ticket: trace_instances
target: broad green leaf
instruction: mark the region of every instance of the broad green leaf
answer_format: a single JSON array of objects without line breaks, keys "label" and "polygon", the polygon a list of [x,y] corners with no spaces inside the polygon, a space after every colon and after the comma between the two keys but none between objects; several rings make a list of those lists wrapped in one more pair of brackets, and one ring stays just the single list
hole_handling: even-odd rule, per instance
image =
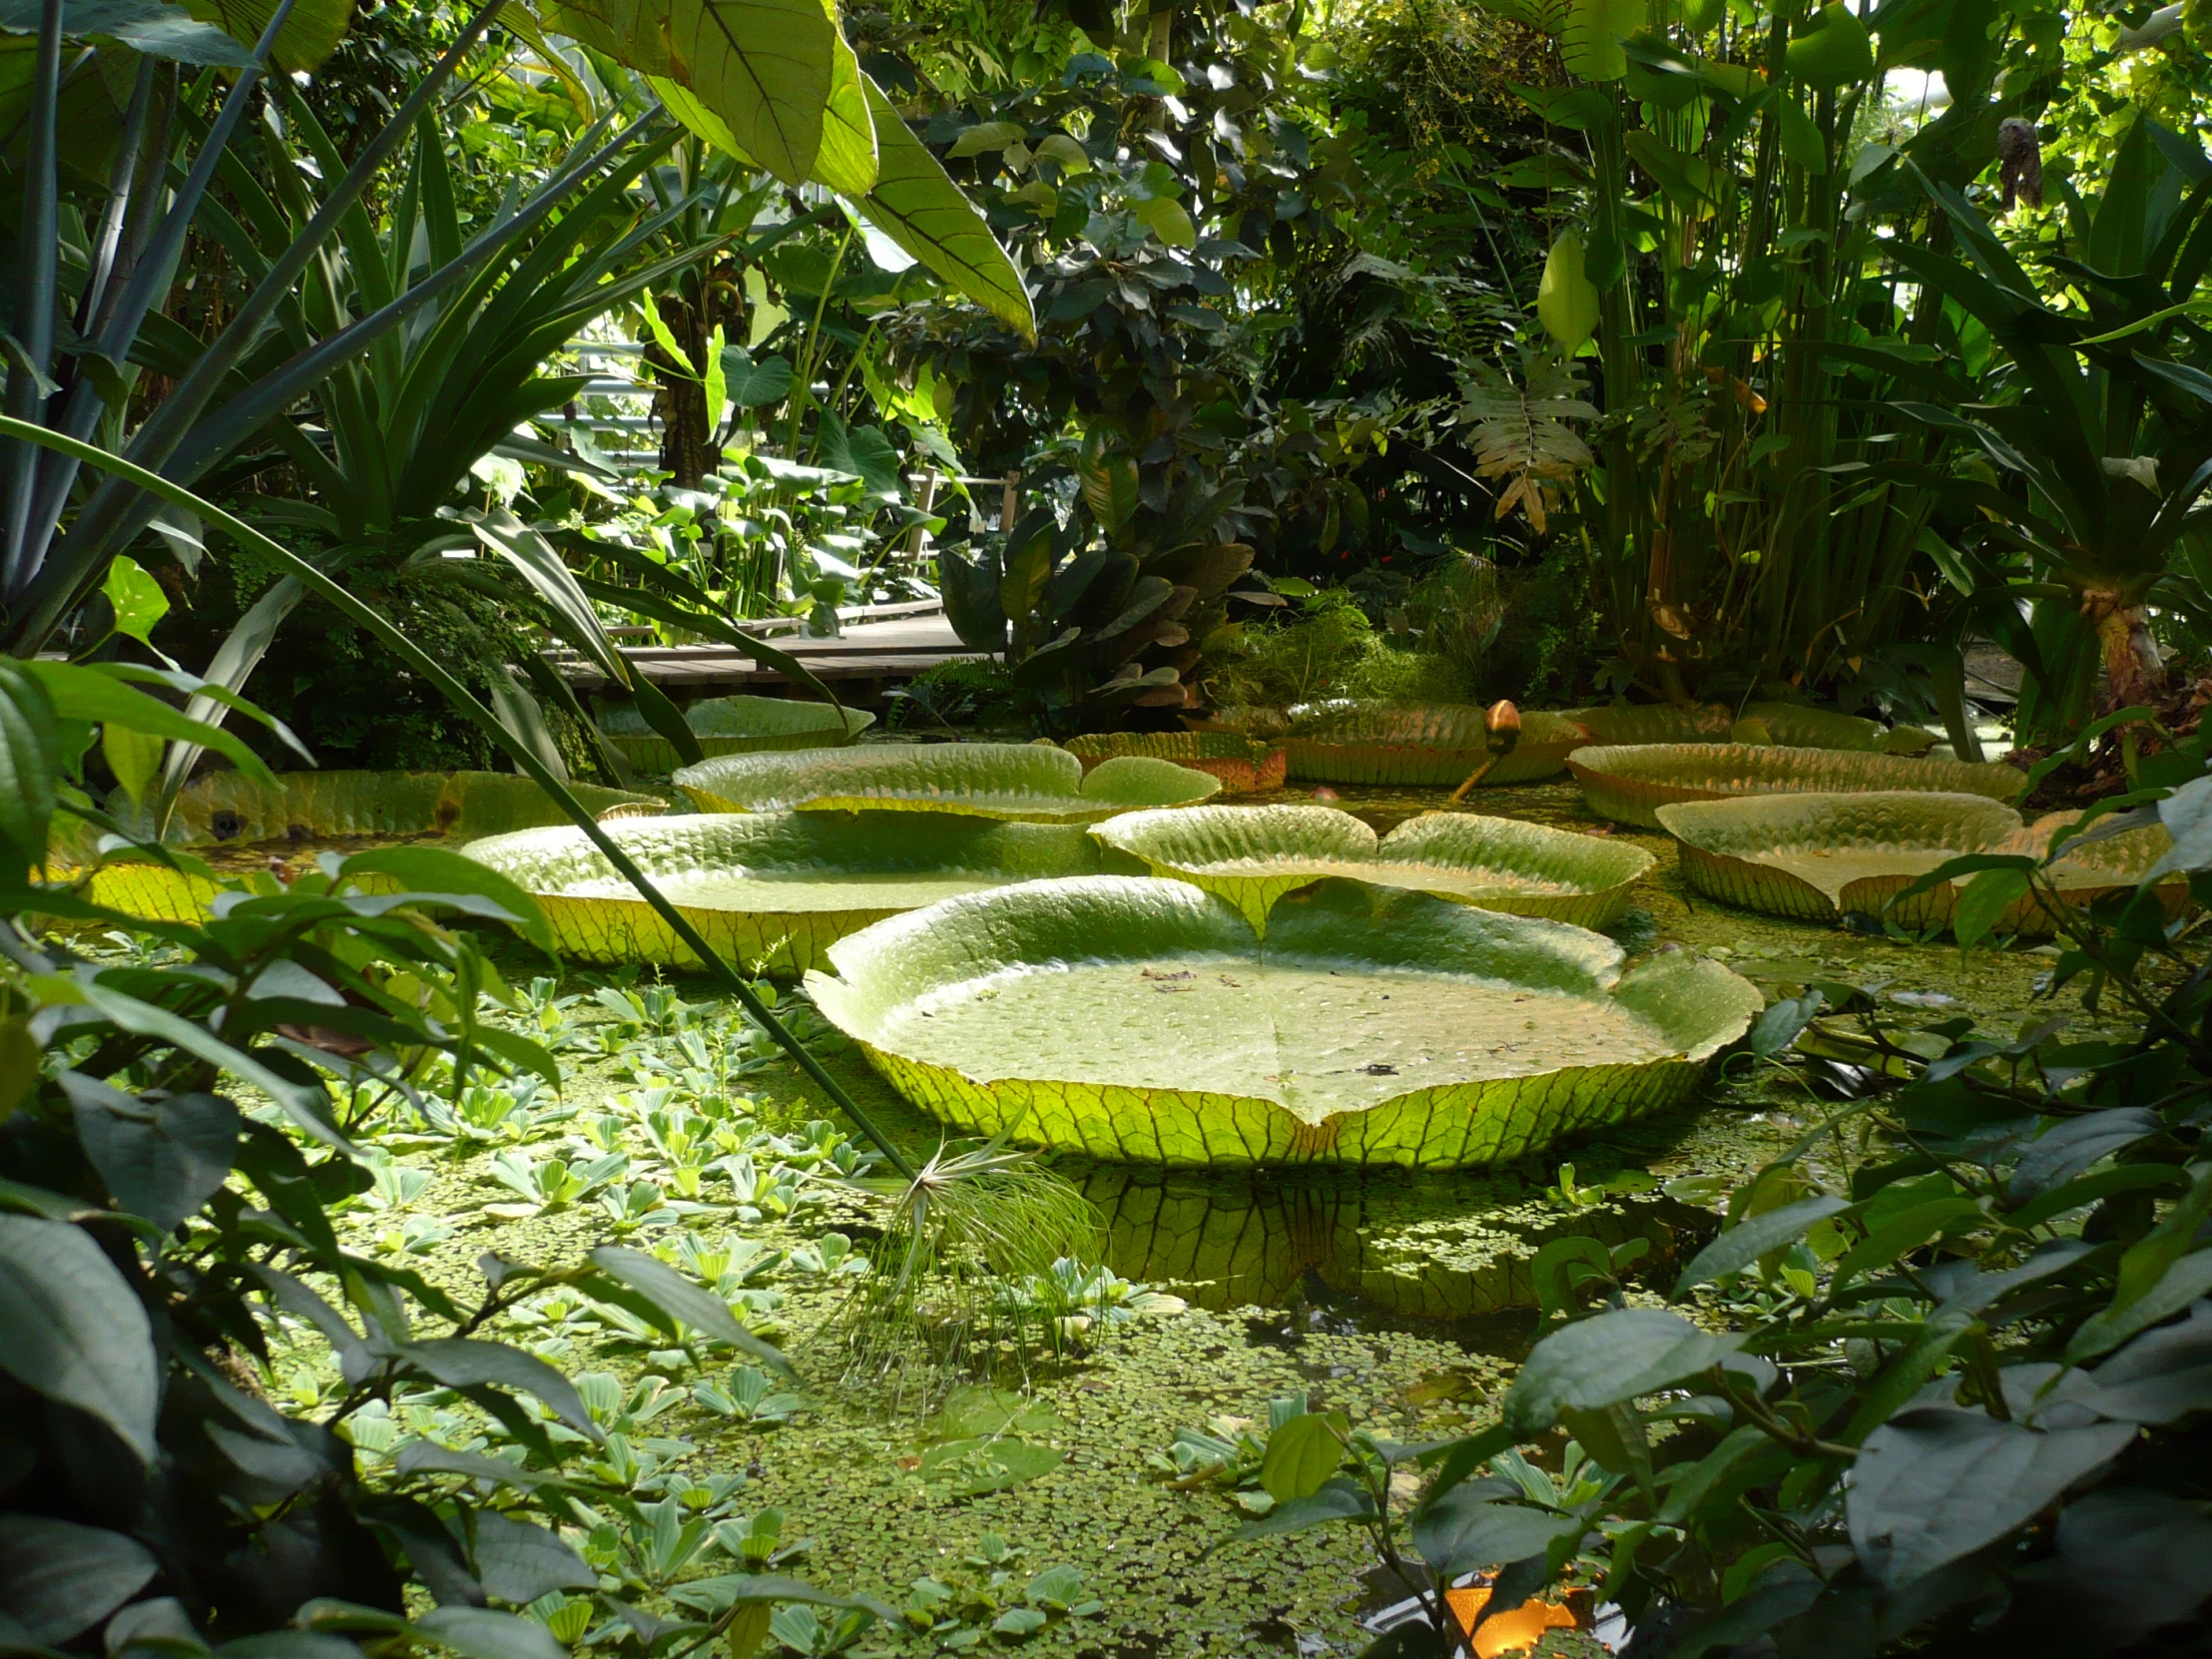
[{"label": "broad green leaf", "polygon": [[644,74],[672,81],[695,96],[699,106],[715,118],[732,148],[792,186],[803,184],[814,175],[837,73],[837,29],[820,0],[548,0],[539,10],[545,27],[564,33]]},{"label": "broad green leaf", "polygon": [[453,1387],[486,1385],[534,1394],[572,1428],[587,1435],[595,1432],[591,1416],[571,1383],[561,1373],[532,1355],[503,1344],[473,1339],[437,1338],[402,1345],[400,1356],[435,1381]]},{"label": "broad green leaf", "polygon": [[1647,20],[1647,0],[1566,0],[1564,23],[1560,33],[1561,57],[1569,73],[1592,82],[1618,80],[1627,72],[1627,58],[1621,42],[1645,29]]},{"label": "broad green leaf", "polygon": [[42,683],[13,664],[0,664],[0,841],[17,878],[46,859],[51,822],[56,808],[56,780],[63,762],[55,741],[55,711]]},{"label": "broad green leaf", "polygon": [[1925,1407],[1904,1412],[1865,1437],[1846,1493],[1851,1539],[1861,1565],[1878,1584],[1894,1592],[2023,1526],[2072,1485],[2109,1461],[2137,1436],[2136,1424],[2107,1422],[2044,1431],[1996,1418],[1978,1409]]},{"label": "broad green leaf", "polygon": [[1811,174],[1825,174],[1828,168],[1826,143],[1814,121],[1787,88],[1779,95],[1777,106],[1782,150],[1787,159]]},{"label": "broad green leaf", "polygon": [[1002,744],[884,745],[841,750],[727,756],[680,770],[674,780],[703,812],[840,811],[916,811],[1033,822],[1099,822],[1135,808],[1196,803],[1219,792],[1219,781],[1167,762],[1134,757],[1104,763],[1085,776],[1081,763],[1063,751],[1040,746]]},{"label": "broad green leaf", "polygon": [[1539,285],[1537,305],[1539,321],[1564,354],[1571,357],[1592,334],[1598,319],[1599,293],[1585,274],[1582,242],[1578,235],[1571,231],[1561,233],[1548,253]]},{"label": "broad green leaf", "polygon": [[877,140],[856,56],[836,28],[833,3],[824,0],[831,20],[834,58],[830,91],[825,109],[822,143],[814,167],[814,181],[846,198],[860,198],[875,187],[878,177]]},{"label": "broad green leaf", "polygon": [[597,1574],[563,1538],[549,1529],[487,1508],[475,1514],[473,1560],[480,1581],[493,1597],[520,1607],[553,1590],[597,1588]]},{"label": "broad green leaf", "polygon": [[[101,1622],[149,1581],[159,1567],[155,1556],[136,1540],[120,1532],[36,1514],[0,1514],[0,1603],[24,1639],[39,1644],[60,1644]],[[44,1645],[32,1651],[51,1652]]]},{"label": "broad green leaf", "polygon": [[1029,339],[1035,339],[1035,317],[1027,286],[982,218],[924,144],[917,139],[873,81],[862,74],[863,88],[874,124],[878,161],[877,183],[860,204],[869,222],[942,279]]},{"label": "broad green leaf", "polygon": [[1674,1295],[1678,1298],[1689,1289],[1748,1269],[1762,1257],[1796,1242],[1818,1223],[1849,1207],[1844,1199],[1822,1195],[1764,1212],[1724,1231],[1693,1260],[1676,1285]]},{"label": "broad green leaf", "polygon": [[[346,35],[352,19],[352,0],[295,0],[276,43],[272,67],[286,73],[310,71],[320,67]],[[184,9],[199,20],[214,24],[246,46],[254,46],[277,12],[277,0],[183,0]]]},{"label": "broad green leaf", "polygon": [[1838,0],[1823,5],[1813,25],[1797,30],[1786,51],[1786,68],[1792,77],[1815,90],[1829,91],[1870,78],[1874,72],[1874,54],[1868,31],[1857,15]]},{"label": "broad green leaf", "polygon": [[341,877],[373,873],[391,877],[406,891],[422,894],[474,894],[490,899],[513,917],[517,931],[549,953],[558,951],[553,931],[534,898],[518,884],[481,861],[452,850],[422,845],[377,848],[350,855],[340,866]]},{"label": "broad green leaf", "polygon": [[[1044,876],[1095,873],[1115,867],[1080,826],[1007,824],[956,814],[772,813],[681,817],[614,824],[608,831],[726,955],[783,977],[825,964],[829,944],[886,916],[988,886]],[[564,955],[579,960],[692,966],[692,956],[641,899],[623,889],[611,865],[575,829],[526,831],[472,842],[466,855],[496,868],[535,894]]]},{"label": "broad green leaf", "polygon": [[414,1629],[437,1644],[470,1659],[568,1659],[568,1651],[542,1622],[523,1615],[464,1605],[448,1605],[428,1609],[412,1621]]},{"label": "broad green leaf", "polygon": [[[1132,519],[1138,507],[1138,471],[1134,457],[1092,445],[1078,460],[1077,472],[1084,501],[1109,538],[1116,538]],[[1050,556],[1049,536],[1036,539],[1045,545],[1047,561]],[[1008,607],[1009,614],[1017,614],[1013,607]]]},{"label": "broad green leaf", "polygon": [[1971,945],[1991,930],[2007,909],[2028,895],[2030,888],[2029,876],[2018,868],[1983,869],[1970,877],[1958,894],[1952,912],[1953,931],[1960,945]]},{"label": "broad green leaf", "polygon": [[144,807],[161,769],[166,746],[160,738],[111,723],[102,728],[101,741],[102,754],[119,785],[134,805]]},{"label": "broad green leaf", "polygon": [[[164,0],[73,0],[65,12],[65,30],[70,38],[100,37],[115,40],[145,56],[202,66],[241,68],[253,62],[247,45],[183,7]],[[0,7],[0,31],[34,35],[39,29],[39,6],[32,0],[10,0]]]},{"label": "broad green leaf", "polygon": [[1492,1569],[1545,1553],[1557,1537],[1586,1530],[1583,1520],[1520,1503],[1495,1501],[1495,1493],[1484,1490],[1491,1483],[1458,1485],[1421,1509],[1412,1522],[1412,1540],[1423,1561],[1440,1580],[1451,1580],[1466,1572]]},{"label": "broad green leaf", "polygon": [[1538,1342],[1518,1374],[1504,1403],[1504,1421],[1523,1438],[1532,1438],[1552,1426],[1561,1408],[1592,1410],[1631,1400],[1698,1376],[1736,1358],[1743,1339],[1709,1335],[1677,1316],[1653,1308],[1612,1311],[1565,1327]]},{"label": "broad green leaf", "polygon": [[0,1215],[0,1368],[34,1392],[100,1420],[149,1466],[157,1454],[155,1432],[161,1379],[152,1330],[140,1300],[92,1238],[75,1225],[17,1215]]},{"label": "broad green leaf", "polygon": [[741,345],[726,347],[722,356],[727,396],[736,407],[746,409],[780,404],[788,394],[793,381],[793,369],[788,359],[776,354],[756,362]]},{"label": "broad green leaf", "polygon": [[1154,873],[1182,879],[1231,900],[1260,934],[1266,931],[1268,914],[1282,897],[1327,876],[1342,876],[1392,887],[1416,889],[1478,907],[1602,927],[1616,919],[1630,901],[1632,887],[1654,864],[1651,854],[1631,844],[1516,821],[1463,814],[1426,814],[1406,821],[1381,838],[1359,818],[1332,808],[1287,805],[1246,808],[1205,806],[1129,814],[1098,826],[1097,838],[1144,861]]},{"label": "broad green leaf", "polygon": [[71,1073],[62,1078],[73,1100],[75,1125],[86,1154],[119,1207],[169,1232],[198,1211],[228,1178],[238,1146],[242,1117],[233,1102],[210,1093],[188,1093],[143,1099]]},{"label": "broad green leaf", "polygon": [[1192,1165],[1315,1162],[1462,1167],[1518,1157],[1578,1125],[1614,1121],[1681,1097],[1714,1051],[1740,1034],[1761,1002],[1756,990],[1715,964],[1672,953],[1621,976],[1619,948],[1594,933],[1339,880],[1326,880],[1274,910],[1264,946],[1235,907],[1182,881],[1099,875],[998,887],[885,921],[830,948],[838,977],[807,980],[822,1012],[859,1042],[907,1098],[957,1128],[1128,1161]]},{"label": "broad green leaf", "polygon": [[999,152],[1016,143],[1023,142],[1027,131],[1017,123],[1000,120],[980,123],[963,128],[956,136],[948,154],[951,159],[966,159],[982,154]]},{"label": "broad green leaf", "polygon": [[1341,1520],[1367,1521],[1378,1517],[1373,1499],[1365,1489],[1346,1477],[1330,1479],[1314,1494],[1279,1504],[1265,1518],[1243,1524],[1234,1535],[1239,1539],[1286,1535]]},{"label": "broad green leaf", "polygon": [[724,323],[717,322],[712,330],[708,346],[703,385],[710,426],[719,429],[728,400],[727,353]]},{"label": "broad green leaf", "polygon": [[250,778],[273,783],[275,775],[255,752],[235,736],[198,720],[141,692],[111,671],[119,665],[86,666],[38,660],[20,665],[42,683],[57,717],[105,726],[110,722],[157,738],[196,744],[219,751]]},{"label": "broad green leaf", "polygon": [[1130,213],[1162,243],[1172,248],[1188,249],[1196,246],[1197,231],[1189,213],[1179,201],[1165,196],[1133,201],[1129,205]]},{"label": "broad green leaf", "polygon": [[1261,1485],[1279,1504],[1313,1496],[1343,1463],[1349,1441],[1350,1425],[1343,1411],[1297,1415],[1270,1433],[1260,1472]]},{"label": "broad green leaf", "polygon": [[114,627],[116,632],[144,643],[150,643],[152,628],[172,609],[169,597],[156,579],[129,557],[118,555],[112,562],[102,589],[114,612]]}]

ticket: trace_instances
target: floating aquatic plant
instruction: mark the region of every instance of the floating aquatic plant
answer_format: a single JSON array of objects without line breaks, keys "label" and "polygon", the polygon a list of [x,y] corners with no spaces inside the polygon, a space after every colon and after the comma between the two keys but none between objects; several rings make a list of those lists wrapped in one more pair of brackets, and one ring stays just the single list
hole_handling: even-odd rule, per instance
[{"label": "floating aquatic plant", "polygon": [[1567,762],[1590,807],[1604,818],[1657,830],[1656,809],[1674,803],[1784,794],[1920,791],[1975,795],[2005,804],[2017,800],[2027,790],[2027,775],[2004,765],[1845,751],[1733,743],[1595,746],[1575,751]]},{"label": "floating aquatic plant", "polygon": [[1047,745],[950,744],[946,745],[887,745],[723,758],[680,770],[673,779],[703,812],[754,813],[785,811],[893,811],[966,815],[990,819],[1047,823],[1089,823],[1141,808],[1189,805],[1220,793],[1220,781],[1164,760],[1127,756],[1101,762],[1087,774],[1076,756]]}]

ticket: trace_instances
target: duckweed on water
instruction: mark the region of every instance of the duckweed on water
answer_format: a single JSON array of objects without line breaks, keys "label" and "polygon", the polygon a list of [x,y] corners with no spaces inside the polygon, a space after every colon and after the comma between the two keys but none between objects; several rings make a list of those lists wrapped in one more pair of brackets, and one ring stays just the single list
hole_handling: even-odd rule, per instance
[{"label": "duckweed on water", "polygon": [[[919,1654],[984,1642],[1048,1652],[1144,1655],[1360,1651],[1362,1617],[1396,1597],[1356,1533],[1323,1531],[1209,1554],[1247,1514],[1219,1481],[1181,1490],[1160,1466],[1181,1431],[1267,1420],[1270,1400],[1297,1395],[1395,1437],[1424,1439],[1487,1420],[1535,1322],[1528,1260],[1545,1239],[1582,1232],[1610,1245],[1643,1236],[1660,1277],[1712,1224],[1692,1200],[1759,1166],[1823,1109],[1791,1078],[1732,1065],[1684,1108],[1531,1162],[1468,1174],[1161,1171],[1062,1163],[1106,1220],[1105,1275],[1091,1275],[1067,1351],[948,1397],[929,1418],[893,1414],[836,1384],[839,1358],[817,1341],[882,1223],[883,1201],[837,1178],[863,1163],[781,1058],[771,1058],[729,1007],[685,1004],[682,985],[538,983],[529,1020],[571,1068],[566,1092],[495,1090],[374,1133],[376,1181],[340,1218],[351,1247],[405,1262],[455,1298],[479,1299],[478,1256],[561,1264],[611,1240],[654,1252],[715,1288],[798,1365],[790,1381],[555,1290],[498,1323],[583,1381],[597,1415],[620,1428],[604,1456],[648,1503],[672,1496],[742,1553],[908,1610],[903,1625],[862,1635],[857,1652]],[[2041,957],[1918,946],[1717,908],[1683,886],[1664,836],[1620,834],[1658,855],[1617,935],[1635,952],[1672,940],[1721,958],[1776,996],[1824,979],[1867,985],[1909,1007],[1967,1008],[1993,1024],[2026,1015]],[[907,1145],[932,1146],[935,1135],[846,1048],[828,1059],[837,1077]],[[362,1437],[371,1460],[425,1427],[465,1443],[483,1425],[419,1399]],[[1482,809],[1589,830],[1571,786],[1488,792]],[[304,1343],[277,1367],[296,1400],[336,1397],[338,1378],[308,1371]],[[1434,803],[1348,790],[1363,818]],[[732,1549],[704,1544],[679,1578],[731,1571]],[[620,1537],[584,1530],[587,1557],[614,1563]]]}]

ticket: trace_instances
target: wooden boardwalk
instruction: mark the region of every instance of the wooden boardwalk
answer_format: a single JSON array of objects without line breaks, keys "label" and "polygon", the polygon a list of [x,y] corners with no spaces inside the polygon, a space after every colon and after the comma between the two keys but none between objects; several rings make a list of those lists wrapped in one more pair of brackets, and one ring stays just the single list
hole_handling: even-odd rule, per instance
[{"label": "wooden boardwalk", "polygon": [[[839,637],[811,639],[795,631],[771,633],[761,624],[738,624],[748,633],[762,633],[780,650],[800,659],[815,675],[854,702],[867,702],[888,686],[902,683],[941,663],[979,655],[960,641],[934,601],[882,607],[847,614]],[[699,696],[750,690],[773,695],[790,683],[782,673],[728,645],[705,645],[624,647],[623,655],[656,686],[680,702]],[[565,651],[555,661],[579,692],[594,693],[608,690],[607,677],[587,662]]]}]

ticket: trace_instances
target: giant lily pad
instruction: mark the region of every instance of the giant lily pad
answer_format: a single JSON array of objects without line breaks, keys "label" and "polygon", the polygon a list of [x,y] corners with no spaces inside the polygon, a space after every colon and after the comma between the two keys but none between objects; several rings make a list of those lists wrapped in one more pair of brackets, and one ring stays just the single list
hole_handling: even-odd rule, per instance
[{"label": "giant lily pad", "polygon": [[1631,887],[1656,861],[1641,847],[1518,821],[1434,812],[1407,821],[1381,837],[1363,821],[1329,807],[1208,807],[1131,814],[1109,821],[1092,831],[1102,840],[1145,861],[1155,873],[1180,878],[1229,899],[1263,935],[1268,913],[1284,894],[1329,876],[1424,891],[1477,907],[1601,927],[1618,918],[1629,902]]},{"label": "giant lily pad", "polygon": [[[1338,703],[1296,710],[1286,745],[1289,775],[1293,780],[1364,785],[1455,787],[1490,760],[1482,707],[1451,705],[1403,708],[1368,703]],[[1522,712],[1519,740],[1514,749],[1482,778],[1485,786],[1527,783],[1558,774],[1570,752],[1593,741],[1594,734],[1569,713]]]},{"label": "giant lily pad", "polygon": [[1079,759],[1047,745],[957,744],[949,745],[891,745],[722,758],[679,770],[673,779],[705,813],[859,810],[955,814],[1012,821],[1094,823],[1130,810],[1191,804],[1219,793],[1220,781],[1160,759],[1129,757],[1106,760],[1086,775]]},{"label": "giant lily pad", "polygon": [[1331,879],[1277,904],[1264,946],[1236,906],[1184,881],[1103,875],[1032,882],[954,898],[880,923],[830,947],[836,976],[809,975],[816,1002],[907,1099],[956,1128],[1127,1161],[1193,1165],[1321,1163],[1461,1167],[1517,1158],[1569,1133],[1621,1121],[1680,1101],[1718,1049],[1741,1035],[1763,1004],[1758,990],[1718,964],[1675,950],[1622,974],[1622,950],[1602,935],[1554,922],[1489,912],[1419,893]]},{"label": "giant lily pad", "polygon": [[1736,744],[1699,745],[1601,746],[1577,750],[1567,762],[1590,807],[1604,818],[1645,828],[1658,829],[1657,808],[1673,803],[1771,795],[1919,791],[1976,795],[1999,802],[2015,801],[2027,786],[2026,774],[1998,763],[1971,763],[1847,751]]},{"label": "giant lily pad", "polygon": [[[818,703],[746,695],[696,701],[685,712],[686,722],[697,736],[704,756],[833,747],[850,743],[876,719],[871,712]],[[633,705],[619,704],[601,712],[599,728],[633,766],[644,773],[665,774],[683,764],[674,745],[654,732]]]},{"label": "giant lily pad", "polygon": [[1763,702],[1746,705],[1740,713],[1724,706],[1610,705],[1571,711],[1571,717],[1590,729],[1598,745],[1717,744],[1733,741],[1810,749],[1827,749],[1922,755],[1936,742],[1933,734],[1916,727],[1888,727],[1869,719],[1779,702]]},{"label": "giant lily pad", "polygon": [[[318,849],[360,850],[363,843],[437,837],[454,844],[531,826],[568,823],[562,810],[528,778],[493,773],[303,772],[279,774],[274,787],[233,771],[204,776],[181,792],[163,839],[231,873],[266,872],[274,863],[309,868]],[[145,862],[113,862],[96,871],[90,891],[94,901],[153,919],[195,920],[204,915],[219,888],[204,877]],[[573,784],[570,791],[603,822],[662,813],[667,804],[655,797]]]},{"label": "giant lily pad", "polygon": [[1286,754],[1282,745],[1229,733],[1126,733],[1078,736],[1064,746],[1079,759],[1087,773],[1109,759],[1134,756],[1158,759],[1210,775],[1220,781],[1224,795],[1263,793],[1281,789],[1286,780]]},{"label": "giant lily pad", "polygon": [[[821,964],[829,943],[878,920],[950,896],[1015,881],[1139,866],[1102,849],[1081,826],[1005,823],[955,815],[776,813],[677,816],[610,827],[610,832],[720,953],[743,964],[764,963],[769,971],[791,975]],[[572,828],[525,830],[472,843],[466,851],[537,895],[564,953],[589,961],[698,965],[696,957],[581,832]]]},{"label": "giant lily pad", "polygon": [[[1657,819],[1682,844],[1682,868],[1694,887],[1726,902],[1812,920],[1833,920],[1847,913],[1877,913],[1910,883],[1952,858],[1969,853],[2046,854],[2056,833],[2079,818],[2075,812],[2052,814],[2029,824],[2001,803],[1976,796],[1908,792],[1783,796],[1675,804],[1658,808]],[[2071,903],[2087,903],[2100,893],[2133,886],[2173,843],[2163,828],[2152,826],[2071,847],[2050,865],[2049,877]],[[1900,903],[1891,913],[1904,926],[1920,928],[1948,919],[1958,883],[1949,882]],[[2056,918],[2038,893],[2015,900],[1996,920],[1994,931],[2043,936],[2055,930]],[[2178,878],[2159,890],[2172,910],[2186,901],[2187,883]]]}]

